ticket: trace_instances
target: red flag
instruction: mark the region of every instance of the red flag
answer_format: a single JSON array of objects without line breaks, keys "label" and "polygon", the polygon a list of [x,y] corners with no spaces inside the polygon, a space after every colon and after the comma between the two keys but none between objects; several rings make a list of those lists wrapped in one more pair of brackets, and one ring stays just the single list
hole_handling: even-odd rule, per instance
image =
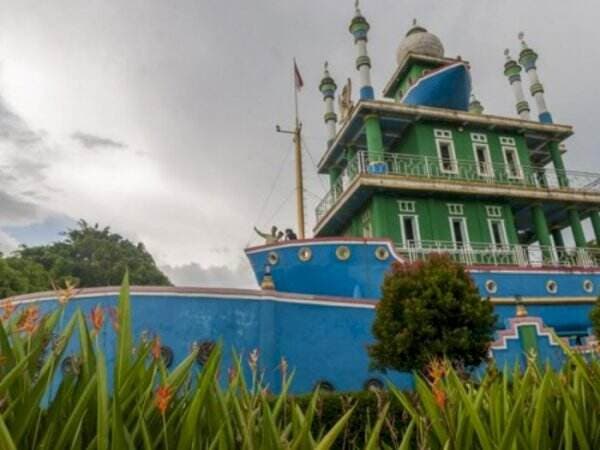
[{"label": "red flag", "polygon": [[304,84],[303,80],[295,60],[294,61],[294,72],[295,86],[297,91],[300,91]]}]

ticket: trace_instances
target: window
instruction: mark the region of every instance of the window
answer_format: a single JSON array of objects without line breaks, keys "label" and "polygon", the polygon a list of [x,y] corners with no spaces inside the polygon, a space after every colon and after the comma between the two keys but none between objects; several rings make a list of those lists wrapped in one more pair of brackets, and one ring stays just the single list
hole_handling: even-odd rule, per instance
[{"label": "window", "polygon": [[498,206],[486,206],[486,213],[488,217],[496,217],[501,218],[502,216],[502,207]]},{"label": "window", "polygon": [[522,178],[522,173],[518,155],[516,147],[502,147],[503,154],[506,167],[506,173],[509,178]]},{"label": "window", "polygon": [[436,139],[440,138],[444,139],[448,139],[451,140],[452,138],[452,132],[449,130],[445,130],[435,129],[434,131],[434,135]]},{"label": "window", "polygon": [[373,237],[371,219],[370,211],[366,210],[361,216],[362,236],[366,238],[370,238]]},{"label": "window", "polygon": [[477,133],[471,133],[471,138],[472,142],[485,143],[487,143],[487,137],[485,134]]},{"label": "window", "polygon": [[453,143],[451,140],[447,140],[437,139],[436,143],[438,154],[440,161],[440,168],[442,173],[458,173]]},{"label": "window", "polygon": [[418,217],[414,215],[399,215],[400,223],[403,240],[405,247],[418,247],[420,244],[420,233],[418,223]]},{"label": "window", "polygon": [[501,145],[517,146],[514,138],[508,137],[500,137],[500,141]]},{"label": "window", "polygon": [[491,241],[494,246],[499,248],[506,247],[508,243],[504,221],[505,220],[499,219],[488,219],[489,227]]},{"label": "window", "polygon": [[488,144],[478,143],[473,144],[474,153],[476,164],[477,172],[479,176],[489,177],[493,176],[493,173],[489,148]]},{"label": "window", "polygon": [[464,209],[462,204],[447,204],[448,209],[450,215],[464,215]]},{"label": "window", "polygon": [[462,217],[450,217],[450,223],[453,241],[456,248],[461,248],[468,247],[469,243],[468,233],[466,223],[466,219]]},{"label": "window", "polygon": [[400,212],[407,213],[414,213],[415,211],[415,202],[413,201],[398,201],[398,207]]}]

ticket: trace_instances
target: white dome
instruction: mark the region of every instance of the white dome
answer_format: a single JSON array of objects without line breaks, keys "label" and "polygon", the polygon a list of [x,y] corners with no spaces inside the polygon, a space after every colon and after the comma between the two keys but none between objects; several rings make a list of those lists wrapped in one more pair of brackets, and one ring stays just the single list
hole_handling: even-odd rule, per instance
[{"label": "white dome", "polygon": [[440,58],[444,56],[444,48],[440,39],[432,33],[430,33],[424,28],[414,23],[413,27],[408,32],[400,44],[397,51],[397,61],[399,65],[409,52],[421,54]]}]

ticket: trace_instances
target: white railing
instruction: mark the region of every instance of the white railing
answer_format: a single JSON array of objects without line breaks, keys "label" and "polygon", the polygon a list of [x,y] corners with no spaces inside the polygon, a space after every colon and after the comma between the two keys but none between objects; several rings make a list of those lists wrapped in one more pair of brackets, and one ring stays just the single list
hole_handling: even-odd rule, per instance
[{"label": "white railing", "polygon": [[[318,205],[316,209],[317,223],[329,211],[355,178],[361,174],[375,175],[379,174],[432,179],[439,179],[474,182],[492,185],[508,185],[520,188],[587,192],[600,192],[600,174],[577,171],[558,171],[551,169],[528,166],[500,164],[496,163],[480,163],[475,161],[461,160],[443,160],[439,158],[392,153],[384,153],[375,158],[371,158],[368,153],[363,151],[357,153],[355,157],[349,161],[341,175],[337,180],[335,184]],[[378,169],[373,171],[374,165]]]},{"label": "white railing", "polygon": [[466,265],[489,265],[493,266],[506,265],[513,265],[527,267],[555,266],[560,267],[600,267],[600,249],[590,248],[578,248],[531,245],[498,245],[487,243],[471,243],[459,245],[453,242],[443,241],[416,241],[396,245],[397,253],[411,262],[424,259],[430,254],[448,254],[454,260]]}]

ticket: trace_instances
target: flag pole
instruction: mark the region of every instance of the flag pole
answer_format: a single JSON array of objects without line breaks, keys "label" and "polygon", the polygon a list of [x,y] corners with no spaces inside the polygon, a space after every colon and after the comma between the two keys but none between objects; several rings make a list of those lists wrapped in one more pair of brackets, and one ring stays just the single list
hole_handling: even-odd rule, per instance
[{"label": "flag pole", "polygon": [[295,119],[294,139],[295,147],[296,183],[296,192],[297,214],[298,231],[300,239],[305,239],[305,227],[304,194],[303,171],[302,150],[301,143],[302,139],[301,135],[302,129],[302,125],[299,119],[298,98],[298,92],[303,83],[299,73],[295,58],[294,59],[294,97]]}]

